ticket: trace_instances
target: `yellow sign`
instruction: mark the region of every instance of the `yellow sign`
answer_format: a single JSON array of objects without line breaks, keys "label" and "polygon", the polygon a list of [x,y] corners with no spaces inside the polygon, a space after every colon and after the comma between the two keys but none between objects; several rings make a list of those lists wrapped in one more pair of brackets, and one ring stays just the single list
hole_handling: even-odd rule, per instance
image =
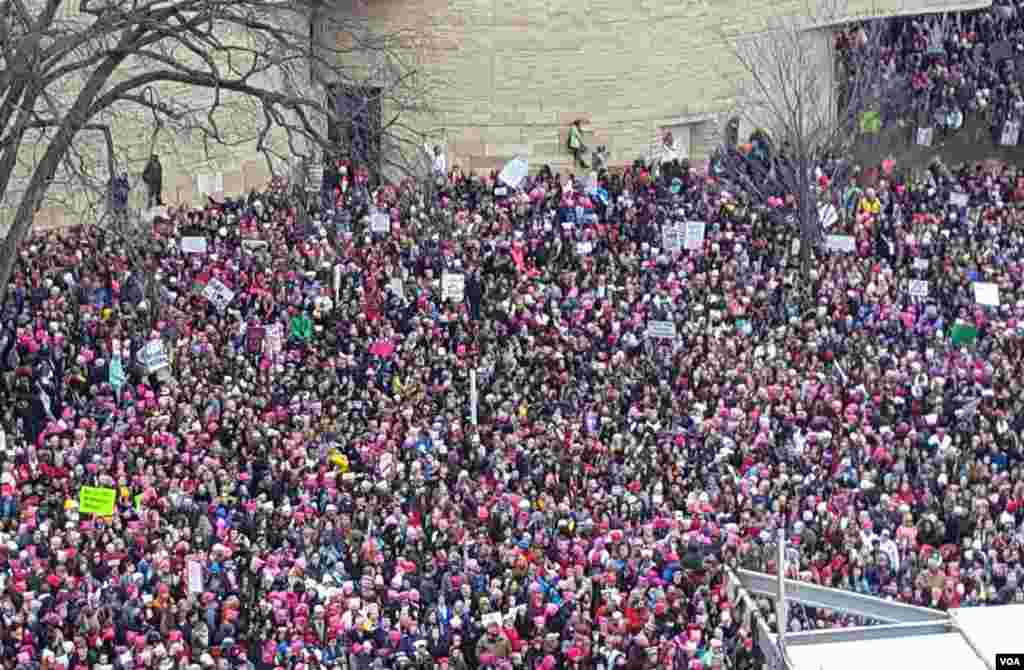
[{"label": "yellow sign", "polygon": [[343,475],[349,471],[349,462],[346,456],[345,456],[336,450],[332,449],[328,454],[328,458],[329,462],[336,466]]},{"label": "yellow sign", "polygon": [[117,493],[113,488],[93,487],[83,487],[80,489],[79,504],[79,511],[83,514],[96,514],[104,517],[108,517],[113,515]]}]

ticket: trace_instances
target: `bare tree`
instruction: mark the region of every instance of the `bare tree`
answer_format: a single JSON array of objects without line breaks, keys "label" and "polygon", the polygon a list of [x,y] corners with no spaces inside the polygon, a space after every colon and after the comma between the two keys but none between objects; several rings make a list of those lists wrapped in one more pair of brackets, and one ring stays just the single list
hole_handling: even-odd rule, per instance
[{"label": "bare tree", "polygon": [[[407,122],[409,117],[429,114],[428,85],[414,58],[422,38],[413,32],[375,30],[370,20],[328,11],[314,0],[0,0],[0,202],[13,208],[10,227],[0,247],[0,297],[6,289],[17,257],[16,251],[44,201],[62,201],[78,215],[98,216],[106,210],[116,161],[145,160],[144,156],[117,156],[116,131],[128,121],[152,128],[151,147],[161,132],[173,133],[178,142],[201,142],[208,155],[215,149],[254,143],[274,174],[340,153],[365,166],[407,174],[417,166],[422,138]],[[329,95],[331,91],[362,92],[358,95]]]},{"label": "bare tree", "polygon": [[809,273],[813,248],[823,239],[818,200],[818,180],[822,171],[833,182],[844,165],[842,158],[862,136],[862,124],[867,116],[876,114],[880,99],[889,92],[882,52],[884,21],[850,16],[843,0],[807,0],[804,14],[774,22],[761,32],[728,39],[740,71],[736,113],[759,137],[752,155],[725,146],[716,162],[721,177],[736,189],[742,190],[763,203],[770,197],[791,196],[795,199],[794,226],[799,230],[801,268]]}]

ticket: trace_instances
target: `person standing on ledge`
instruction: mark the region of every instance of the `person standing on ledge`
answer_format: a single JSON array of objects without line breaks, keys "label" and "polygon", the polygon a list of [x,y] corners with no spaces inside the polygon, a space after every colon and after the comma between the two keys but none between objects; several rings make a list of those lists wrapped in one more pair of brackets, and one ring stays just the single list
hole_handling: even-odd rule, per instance
[{"label": "person standing on ledge", "polygon": [[158,155],[152,154],[144,170],[142,177],[148,191],[147,208],[151,208],[155,205],[162,206],[162,167]]},{"label": "person standing on ledge", "polygon": [[583,142],[582,127],[582,119],[576,119],[570,127],[568,139],[568,148],[573,154],[577,163],[583,168],[590,168],[584,159],[587,149]]}]

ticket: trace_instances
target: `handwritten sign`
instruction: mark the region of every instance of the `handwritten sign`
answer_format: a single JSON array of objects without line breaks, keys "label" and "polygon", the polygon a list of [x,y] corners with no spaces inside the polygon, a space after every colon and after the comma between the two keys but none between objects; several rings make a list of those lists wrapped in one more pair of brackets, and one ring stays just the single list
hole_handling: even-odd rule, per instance
[{"label": "handwritten sign", "polygon": [[913,262],[913,269],[918,270],[927,270],[929,266],[929,262],[928,259],[919,258],[915,258]]},{"label": "handwritten sign", "polygon": [[685,229],[680,225],[672,223],[665,223],[662,228],[662,245],[665,250],[671,252],[680,251],[683,247],[683,239],[685,235]]},{"label": "handwritten sign", "polygon": [[141,364],[146,370],[149,375],[163,369],[169,367],[170,363],[162,340],[152,340],[145,345],[140,351],[138,356]]},{"label": "handwritten sign", "polygon": [[451,300],[455,302],[462,302],[465,294],[465,278],[464,274],[458,273],[443,273],[442,278],[442,300]]},{"label": "handwritten sign", "polygon": [[370,222],[371,232],[375,233],[384,234],[388,233],[390,230],[390,218],[387,213],[378,212],[371,215]]},{"label": "handwritten sign", "polygon": [[685,243],[684,245],[687,250],[698,250],[702,248],[705,236],[706,223],[697,221],[690,221],[685,223]]},{"label": "handwritten sign", "polygon": [[203,290],[203,294],[214,306],[219,311],[224,311],[235,297],[235,292],[230,289],[219,280],[213,277],[206,285]]},{"label": "handwritten sign", "polygon": [[934,128],[928,128],[917,128],[915,136],[915,143],[920,146],[932,146],[933,132]]},{"label": "handwritten sign", "polygon": [[576,244],[576,250],[577,254],[582,256],[591,254],[593,250],[593,246],[592,242],[580,242]]},{"label": "handwritten sign", "polygon": [[978,304],[989,306],[1000,306],[1000,301],[999,289],[998,284],[982,282],[975,282],[973,285],[975,299]]},{"label": "handwritten sign", "polygon": [[830,235],[826,237],[826,248],[831,251],[837,251],[850,253],[855,251],[855,241],[852,236],[842,235]]},{"label": "handwritten sign", "polygon": [[950,194],[950,204],[956,207],[961,207],[959,208],[967,207],[969,201],[969,197],[967,193],[957,191]]},{"label": "handwritten sign", "polygon": [[1018,144],[1020,133],[1020,123],[1015,121],[1006,121],[1003,126],[1003,129],[1001,134],[1000,143],[1003,146],[1015,146]]},{"label": "handwritten sign", "polygon": [[181,251],[184,253],[190,253],[203,254],[207,253],[207,239],[204,237],[183,237],[181,241]]},{"label": "handwritten sign", "polygon": [[116,498],[116,492],[113,488],[97,487],[89,487],[85,486],[80,489],[79,502],[79,512],[82,514],[94,514],[105,517],[113,515]]},{"label": "handwritten sign", "polygon": [[908,291],[911,296],[920,298],[927,297],[929,292],[929,285],[928,281],[920,280],[910,280]]},{"label": "handwritten sign", "polygon": [[647,329],[647,336],[654,339],[675,339],[677,335],[675,323],[671,321],[649,321]]},{"label": "handwritten sign", "polygon": [[199,594],[203,592],[203,582],[202,565],[197,561],[191,559],[188,563],[187,578],[189,592]]}]

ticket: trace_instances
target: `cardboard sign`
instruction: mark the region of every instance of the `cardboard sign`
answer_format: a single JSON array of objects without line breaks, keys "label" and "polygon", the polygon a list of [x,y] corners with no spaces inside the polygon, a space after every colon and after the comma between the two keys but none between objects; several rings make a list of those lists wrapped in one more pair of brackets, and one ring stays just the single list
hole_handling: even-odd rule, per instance
[{"label": "cardboard sign", "polygon": [[706,226],[705,222],[695,221],[688,221],[685,225],[685,243],[684,245],[687,250],[700,250],[703,246],[705,236]]},{"label": "cardboard sign", "polygon": [[371,232],[385,234],[390,231],[390,219],[387,213],[376,212],[370,218],[370,222]]},{"label": "cardboard sign", "polygon": [[989,306],[1000,306],[1000,301],[999,289],[998,284],[982,282],[975,282],[973,285],[975,299],[978,304]]},{"label": "cardboard sign", "polygon": [[529,164],[527,160],[522,158],[517,157],[507,163],[502,170],[498,177],[501,182],[514,189],[518,188],[524,179],[528,176]]},{"label": "cardboard sign", "polygon": [[934,129],[929,127],[930,128],[917,128],[915,136],[915,143],[920,146],[932,146],[933,134]]},{"label": "cardboard sign", "polygon": [[460,273],[442,273],[442,300],[452,300],[455,302],[462,302],[464,298],[465,284],[465,275]]},{"label": "cardboard sign", "polygon": [[850,253],[855,252],[856,246],[854,237],[845,235],[828,235],[826,238],[826,250]]},{"label": "cardboard sign", "polygon": [[956,207],[964,208],[968,206],[969,198],[968,193],[958,192],[954,192],[950,194],[950,204]]},{"label": "cardboard sign", "polygon": [[647,336],[656,339],[675,339],[677,335],[675,323],[671,321],[649,321],[647,329]]},{"label": "cardboard sign", "polygon": [[1020,123],[1013,121],[1006,121],[1003,126],[1000,141],[1000,146],[1015,146],[1018,144],[1020,133]]},{"label": "cardboard sign", "polygon": [[189,593],[200,594],[204,591],[202,566],[198,561],[190,560],[188,563],[187,578]]},{"label": "cardboard sign", "polygon": [[929,285],[928,281],[922,280],[910,280],[908,290],[909,294],[914,297],[927,297],[929,292]]},{"label": "cardboard sign", "polygon": [[194,253],[203,254],[207,253],[207,239],[204,237],[183,237],[181,241],[181,251],[184,253]]},{"label": "cardboard sign", "polygon": [[215,307],[219,311],[224,311],[231,302],[235,296],[235,292],[230,289],[217,279],[213,277],[206,285],[203,290],[203,294]]},{"label": "cardboard sign", "polygon": [[82,514],[94,514],[105,517],[108,517],[113,515],[116,498],[116,492],[113,488],[95,487],[87,487],[85,486],[80,489],[79,502],[79,512]]}]

